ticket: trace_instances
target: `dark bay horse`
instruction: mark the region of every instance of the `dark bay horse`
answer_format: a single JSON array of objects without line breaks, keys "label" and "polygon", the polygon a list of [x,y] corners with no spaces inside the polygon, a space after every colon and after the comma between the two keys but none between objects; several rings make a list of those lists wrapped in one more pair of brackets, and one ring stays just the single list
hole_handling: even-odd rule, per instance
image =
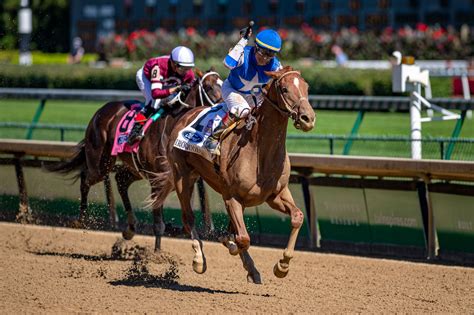
[{"label": "dark bay horse", "polygon": [[[162,183],[156,180],[162,174],[170,174],[170,167],[165,156],[169,139],[169,135],[173,126],[186,111],[197,106],[210,106],[221,100],[221,80],[218,73],[212,69],[205,73],[196,69],[197,78],[181,106],[175,105],[164,115],[152,124],[140,144],[138,154],[120,153],[118,157],[123,163],[117,167],[115,177],[120,195],[127,213],[127,228],[123,232],[123,237],[130,240],[135,234],[135,219],[128,194],[128,189],[133,182],[143,178],[150,181],[152,195],[157,197],[166,196],[175,188],[172,181],[164,175]],[[117,124],[128,109],[124,102],[109,102],[100,108],[94,115],[89,123],[85,133],[85,137],[76,147],[75,153],[70,160],[47,166],[48,170],[65,174],[75,171],[80,172],[74,177],[80,180],[81,201],[80,205],[79,226],[83,226],[86,220],[89,189],[94,185],[102,181],[106,181],[106,190],[111,188],[108,176],[116,164],[117,156],[111,156],[111,151],[114,141]],[[153,228],[156,237],[155,250],[159,250],[161,246],[161,240],[165,227],[163,220],[163,205],[152,208],[154,221]],[[112,196],[110,190],[107,195]]]},{"label": "dark bay horse", "polygon": [[[180,130],[190,123],[203,110],[197,108],[186,113],[176,124],[172,130],[168,144],[168,157],[172,170],[176,191],[181,204],[184,230],[192,236],[194,252],[193,268],[196,273],[204,273],[207,267],[201,241],[195,228],[193,212],[191,206],[191,198],[195,182],[200,175],[214,190],[222,195],[231,223],[229,227],[235,238],[235,243],[229,238],[222,241],[232,255],[239,254],[248,273],[247,280],[256,283],[261,283],[260,274],[248,252],[250,240],[244,221],[243,215],[245,207],[257,206],[265,201],[274,209],[290,215],[292,230],[283,257],[274,267],[274,274],[278,277],[285,277],[289,269],[289,262],[292,257],[297,236],[305,216],[296,205],[289,189],[290,164],[285,144],[289,116],[293,119],[295,127],[306,132],[315,126],[315,113],[308,100],[308,85],[299,72],[287,67],[279,71],[265,73],[273,78],[264,91],[265,98],[263,104],[254,111],[253,115],[256,122],[251,130],[247,129],[243,121],[222,140],[220,158],[218,165],[196,154],[172,147]],[[156,204],[161,205],[164,200],[155,200]]]}]

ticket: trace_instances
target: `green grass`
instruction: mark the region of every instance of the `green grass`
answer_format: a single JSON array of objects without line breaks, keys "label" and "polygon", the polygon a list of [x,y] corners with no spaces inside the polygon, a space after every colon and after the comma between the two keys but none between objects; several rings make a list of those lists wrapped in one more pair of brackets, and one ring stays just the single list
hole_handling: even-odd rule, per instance
[{"label": "green grass", "polygon": [[[102,106],[104,102],[96,101],[70,101],[48,100],[39,122],[43,123],[58,124],[87,125],[92,116],[98,108]],[[360,136],[410,136],[410,118],[408,113],[391,113],[367,112],[359,131]],[[357,112],[343,111],[317,111],[317,126],[308,134],[321,135],[349,135],[357,116]],[[30,123],[40,102],[36,100],[0,100],[0,122],[19,122]],[[369,142],[355,141],[350,154],[371,155],[382,155],[408,157],[410,150],[410,144],[401,142],[394,143],[385,141]],[[322,153],[329,153],[329,140],[301,139],[296,140],[290,139],[287,143],[289,152]],[[450,137],[457,121],[423,123],[423,137]],[[56,130],[42,130],[38,129],[33,132],[33,139],[44,140],[60,140],[60,132]],[[0,128],[0,138],[10,138],[25,139],[26,129]],[[474,138],[474,125],[472,119],[466,119],[460,137],[465,138]],[[424,149],[429,155],[425,157],[439,158],[439,144],[429,143],[424,145]],[[65,141],[80,141],[83,137],[83,131],[65,131]],[[472,149],[465,147],[460,147],[463,151],[464,159],[474,160]],[[341,155],[345,141],[341,140],[335,142],[334,153]],[[289,123],[289,134],[300,135],[308,135],[296,129]]]}]

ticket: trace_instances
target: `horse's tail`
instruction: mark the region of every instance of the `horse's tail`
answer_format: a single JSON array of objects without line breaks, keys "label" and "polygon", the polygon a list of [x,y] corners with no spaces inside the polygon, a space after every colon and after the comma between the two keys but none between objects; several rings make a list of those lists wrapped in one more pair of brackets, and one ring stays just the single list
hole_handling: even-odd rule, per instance
[{"label": "horse's tail", "polygon": [[152,194],[147,197],[146,201],[147,207],[153,208],[157,208],[163,206],[165,200],[169,193],[174,190],[174,184],[172,171],[169,167],[165,167],[164,163],[168,164],[165,157],[161,157],[160,165],[162,163],[161,169],[167,169],[166,171],[159,173],[155,173],[149,178],[150,184],[152,187]]},{"label": "horse's tail", "polygon": [[[73,156],[68,160],[50,164],[44,165],[43,166],[45,169],[51,172],[56,172],[62,174],[68,174],[74,171],[78,171],[83,170],[86,166],[85,142],[85,138],[75,146]],[[71,178],[75,181],[80,178],[80,172]]]}]

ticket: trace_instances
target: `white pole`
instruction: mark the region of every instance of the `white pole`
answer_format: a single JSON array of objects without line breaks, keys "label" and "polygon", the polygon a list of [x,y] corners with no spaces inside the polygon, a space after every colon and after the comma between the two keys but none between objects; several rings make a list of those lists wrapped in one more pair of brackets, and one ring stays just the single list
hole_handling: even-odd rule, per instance
[{"label": "white pole", "polygon": [[421,130],[422,130],[421,113],[422,105],[420,100],[414,92],[416,92],[421,96],[421,86],[418,82],[413,84],[414,90],[411,94],[410,114],[411,126],[411,147],[412,159],[422,159],[422,152],[421,137],[422,139]]},{"label": "white pole", "polygon": [[463,74],[461,77],[462,86],[463,90],[463,95],[464,99],[470,100],[468,99],[472,98],[470,96],[470,88],[467,74]]},{"label": "white pole", "polygon": [[32,12],[29,7],[29,0],[20,0],[20,8],[18,12],[18,18],[19,22],[18,24],[19,40],[20,38],[19,47],[19,65],[32,65],[32,58],[29,45],[31,36],[32,26]]}]

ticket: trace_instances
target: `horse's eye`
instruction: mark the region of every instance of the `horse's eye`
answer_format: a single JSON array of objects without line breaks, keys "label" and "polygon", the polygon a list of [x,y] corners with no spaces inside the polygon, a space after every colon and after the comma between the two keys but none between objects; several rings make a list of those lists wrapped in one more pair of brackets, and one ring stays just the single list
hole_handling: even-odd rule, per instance
[{"label": "horse's eye", "polygon": [[282,89],[282,93],[287,93],[288,91],[289,90],[285,87],[282,87],[281,91]]}]

